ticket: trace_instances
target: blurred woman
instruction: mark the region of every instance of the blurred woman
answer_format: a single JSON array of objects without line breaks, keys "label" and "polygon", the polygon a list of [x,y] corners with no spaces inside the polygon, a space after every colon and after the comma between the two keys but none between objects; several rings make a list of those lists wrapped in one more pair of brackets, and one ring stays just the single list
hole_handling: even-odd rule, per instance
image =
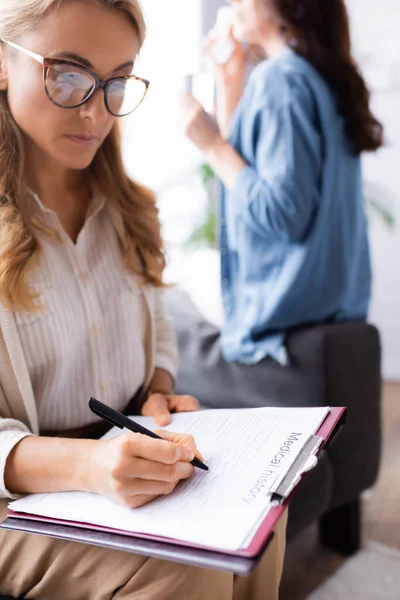
[{"label": "blurred woman", "polygon": [[[268,369],[276,368],[267,357],[283,365],[290,365],[290,351],[285,343],[291,329],[320,323],[366,320],[371,290],[371,269],[362,184],[361,158],[362,152],[375,151],[382,146],[383,128],[371,113],[369,92],[351,54],[349,20],[343,0],[231,0],[233,54],[224,65],[214,63],[218,95],[218,125],[189,94],[183,100],[185,130],[188,137],[202,152],[222,183],[220,244],[221,254],[221,285],[225,319],[220,338],[212,330],[214,364],[207,355],[207,368],[198,379],[210,381],[217,366],[224,360],[254,365],[262,362],[258,381],[268,393]],[[267,59],[256,65],[246,85],[246,54],[243,43],[260,48]],[[196,362],[201,365],[201,344],[209,350],[206,340],[191,340]],[[213,59],[213,48],[218,41],[218,31],[212,31],[207,43],[209,57]],[[246,369],[234,376],[243,382],[238,394],[246,391]],[[200,395],[200,401],[213,406],[212,400]],[[200,385],[191,389],[201,393]]]}]

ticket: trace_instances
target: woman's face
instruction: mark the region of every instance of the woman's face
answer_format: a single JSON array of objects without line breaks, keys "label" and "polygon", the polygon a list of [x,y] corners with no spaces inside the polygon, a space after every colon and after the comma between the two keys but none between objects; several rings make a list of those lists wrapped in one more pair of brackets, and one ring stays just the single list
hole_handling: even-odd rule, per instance
[{"label": "woman's face", "polygon": [[241,41],[253,44],[261,44],[267,39],[272,36],[276,36],[279,30],[276,20],[269,6],[268,0],[230,0],[233,14],[234,32],[236,38]]},{"label": "woman's face", "polygon": [[[77,108],[67,109],[58,107],[49,100],[44,89],[42,65],[22,52],[7,47],[6,56],[3,68],[6,72],[8,84],[8,101],[13,116],[25,138],[28,160],[32,154],[39,155],[66,169],[85,169],[90,165],[103,142],[112,129],[115,119],[106,109],[103,90],[99,90],[87,103]],[[62,4],[60,8],[49,13],[35,30],[17,40],[10,40],[47,58],[63,58],[89,68],[103,80],[118,76],[128,75],[132,72],[133,64],[139,49],[138,39],[129,17],[121,11],[111,12],[93,1],[71,0]],[[78,139],[73,136],[88,136],[86,140]]]}]

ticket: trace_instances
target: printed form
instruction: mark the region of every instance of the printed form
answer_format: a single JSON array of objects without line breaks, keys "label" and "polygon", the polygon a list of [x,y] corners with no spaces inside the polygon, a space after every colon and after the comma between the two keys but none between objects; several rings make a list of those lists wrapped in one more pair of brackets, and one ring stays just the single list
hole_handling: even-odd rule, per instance
[{"label": "printed form", "polygon": [[[162,497],[138,509],[124,508],[98,495],[82,492],[35,494],[10,503],[9,508],[14,511],[69,521],[99,525],[123,531],[160,536],[228,551],[238,550],[248,545],[249,535],[266,515],[271,505],[270,495],[280,483],[311,435],[315,434],[329,413],[329,408],[262,408],[258,409],[227,409],[178,414],[173,415],[173,422],[165,429],[192,434],[209,468],[208,472],[196,469],[191,479],[180,483],[171,495]],[[151,417],[133,417],[147,428],[155,428]],[[104,438],[121,434],[121,430],[114,428]]]}]

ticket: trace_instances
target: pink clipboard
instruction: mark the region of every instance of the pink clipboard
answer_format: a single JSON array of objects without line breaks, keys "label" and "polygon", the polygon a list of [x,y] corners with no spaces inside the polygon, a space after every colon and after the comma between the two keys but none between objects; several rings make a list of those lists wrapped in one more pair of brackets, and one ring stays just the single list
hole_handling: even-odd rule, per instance
[{"label": "pink clipboard", "polygon": [[[100,546],[167,560],[230,572],[245,576],[255,568],[272,539],[276,524],[287,507],[301,482],[301,480],[291,493],[280,505],[271,508],[247,548],[232,552],[222,551],[211,548],[192,545],[182,541],[138,533],[115,530],[109,528],[83,523],[76,523],[9,511],[6,519],[0,526],[5,529],[15,530]],[[347,409],[342,407],[331,407],[328,415],[315,435],[321,439],[316,455],[333,442],[346,422]],[[300,479],[308,475],[304,471]]]}]

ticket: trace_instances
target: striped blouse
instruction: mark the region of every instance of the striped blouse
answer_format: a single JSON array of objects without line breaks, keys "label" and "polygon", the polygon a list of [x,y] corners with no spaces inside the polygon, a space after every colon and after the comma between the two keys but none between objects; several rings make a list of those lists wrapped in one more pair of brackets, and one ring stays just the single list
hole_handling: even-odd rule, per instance
[{"label": "striped blouse", "polygon": [[[84,226],[75,244],[65,232],[56,214],[42,204],[36,194],[31,202],[43,221],[60,235],[61,242],[40,235],[42,250],[40,268],[29,276],[29,285],[40,294],[41,310],[36,312],[15,312],[16,325],[25,356],[37,405],[40,430],[60,431],[75,428],[95,422],[96,418],[88,409],[88,400],[92,395],[118,410],[123,410],[144,381],[146,370],[144,348],[147,318],[145,301],[136,277],[124,266],[117,236],[104,198],[98,196],[93,200]],[[157,332],[157,352],[155,366],[166,370],[176,377],[176,350],[173,346],[166,351],[166,337],[172,340],[170,328],[162,316],[158,323],[164,323]],[[0,431],[0,467],[18,441],[30,434],[14,431]],[[0,472],[0,483],[5,474]]]}]

